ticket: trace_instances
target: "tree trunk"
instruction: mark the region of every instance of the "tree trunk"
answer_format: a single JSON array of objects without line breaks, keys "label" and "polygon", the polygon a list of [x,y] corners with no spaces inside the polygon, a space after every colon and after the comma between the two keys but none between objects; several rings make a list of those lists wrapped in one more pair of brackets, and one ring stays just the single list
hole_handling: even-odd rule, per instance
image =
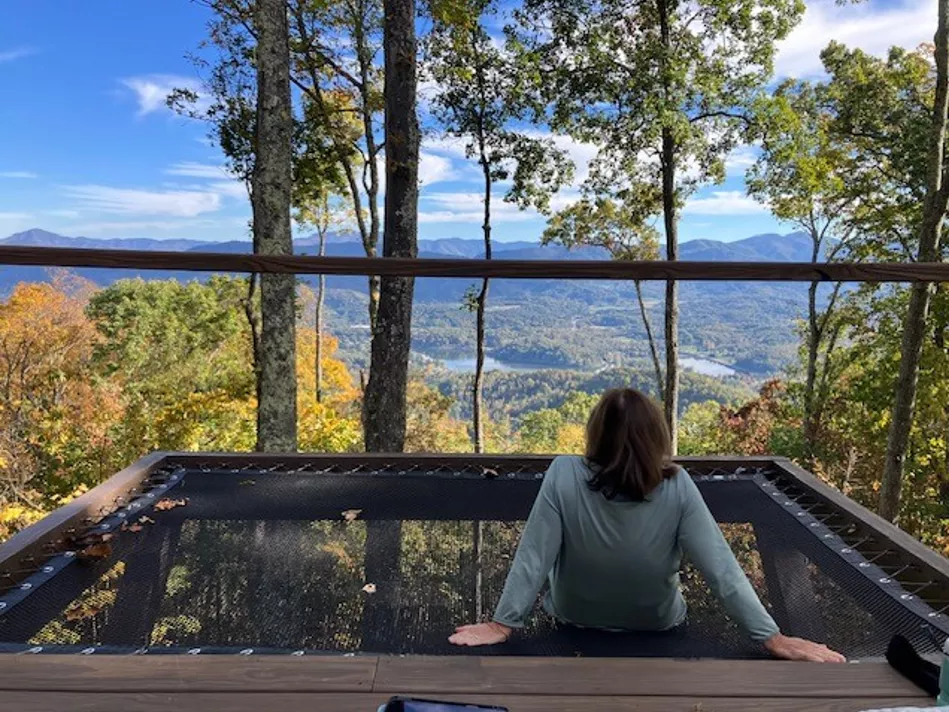
[{"label": "tree trunk", "polygon": [[[385,0],[384,44],[385,48],[385,132],[386,180],[384,246],[384,257],[417,257],[417,241],[419,129],[416,108],[416,49],[414,0]],[[404,448],[406,423],[406,393],[411,336],[411,324],[414,277],[386,277],[381,280],[379,310],[372,343],[370,374],[364,401],[364,432],[367,451],[401,452]]]},{"label": "tree trunk", "polygon": [[[926,283],[915,283],[911,288],[910,301],[904,323],[900,366],[887,444],[887,450],[880,497],[880,515],[894,522],[899,514],[903,469],[913,420],[922,348],[933,285]],[[919,236],[919,262],[934,262],[940,259],[939,244],[949,196],[945,182],[944,167],[945,142],[949,117],[949,0],[938,0],[938,26],[935,37],[936,84],[929,140],[930,144],[926,196]]]},{"label": "tree trunk", "polygon": [[817,366],[820,337],[816,300],[817,296],[818,282],[811,282],[808,292],[808,329],[806,374],[804,396],[804,418],[803,429],[805,449],[805,456],[810,466],[815,456],[817,426],[815,410],[815,392],[817,376]]},{"label": "tree trunk", "polygon": [[[489,286],[489,279],[485,278],[482,282],[481,290],[477,298],[477,313],[476,318],[477,342],[476,365],[473,392],[474,444],[474,453],[484,453],[484,445],[483,378],[484,374],[485,350],[485,321],[486,303]],[[484,212],[483,233],[485,248],[485,259],[491,259],[492,255],[491,240],[491,213],[492,185],[489,166],[485,156],[482,141],[482,156],[481,160],[484,179]]]},{"label": "tree trunk", "polygon": [[[666,281],[665,306],[666,379],[663,399],[665,415],[669,430],[672,454],[677,454],[678,429],[679,367],[678,318],[678,284],[674,281]],[[678,257],[678,245],[675,174],[676,166],[676,146],[671,127],[663,125],[661,147],[662,204],[668,261],[676,261]],[[671,52],[672,44],[670,16],[671,12],[666,0],[657,0],[663,54],[660,58],[660,68],[662,76],[663,99],[666,103],[671,100],[668,93],[669,77],[668,56]]]},{"label": "tree trunk", "polygon": [[[320,273],[318,280],[318,288],[315,307],[315,332],[316,336],[315,349],[315,397],[317,403],[322,403],[323,397],[323,313],[325,297],[326,281],[325,274]],[[319,232],[319,256],[325,256],[325,250],[326,230],[322,228]]]},{"label": "tree trunk", "polygon": [[664,390],[665,390],[661,364],[655,339],[643,296],[641,280],[634,280],[634,284],[640,309],[642,319],[646,333],[656,378],[657,396],[659,399],[664,400]]},{"label": "tree trunk", "polygon": [[[663,396],[664,410],[669,430],[673,454],[677,454],[677,421],[679,392],[678,283],[670,280],[666,282],[665,311],[666,377]],[[670,129],[664,127],[662,142],[662,169],[664,222],[667,245],[667,261],[674,261],[678,260],[678,245],[675,185],[675,149],[674,140]]]},{"label": "tree trunk", "polygon": [[[289,255],[293,252],[290,225],[292,133],[293,129],[290,86],[288,17],[285,0],[258,0],[255,12],[255,25],[258,33],[257,58],[257,99],[256,156],[253,180],[253,228],[257,252],[268,255]],[[263,274],[261,278],[261,325],[257,449],[264,452],[295,451],[297,444],[295,345],[295,281],[293,275]]]}]

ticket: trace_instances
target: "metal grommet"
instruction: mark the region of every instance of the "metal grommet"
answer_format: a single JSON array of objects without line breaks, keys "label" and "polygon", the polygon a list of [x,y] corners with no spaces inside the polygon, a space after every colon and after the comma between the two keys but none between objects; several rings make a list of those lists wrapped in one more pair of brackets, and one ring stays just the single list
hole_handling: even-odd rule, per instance
[{"label": "metal grommet", "polygon": [[26,583],[21,584],[19,588],[25,591],[30,590],[33,586],[33,584],[29,582],[24,582]]},{"label": "metal grommet", "polygon": [[111,529],[111,524],[107,523],[102,523],[99,528],[103,530],[108,530],[110,527]]},{"label": "metal grommet", "polygon": [[73,558],[77,555],[75,551],[68,551],[63,554],[67,558]]},{"label": "metal grommet", "polygon": [[885,584],[889,584],[893,581],[889,578],[884,577],[879,579],[879,583]]},{"label": "metal grommet", "polygon": [[125,519],[127,516],[128,515],[124,512],[119,512],[118,514],[117,512],[117,517],[121,519]]},{"label": "metal grommet", "polygon": [[850,548],[843,548],[842,550],[841,548],[841,553],[845,554],[849,554],[853,552],[854,551]]},{"label": "metal grommet", "polygon": [[27,650],[26,652],[30,654],[37,654],[42,652],[44,648],[41,646],[36,646]]},{"label": "metal grommet", "polygon": [[817,527],[821,524],[819,522],[815,521],[809,524],[810,527]]},{"label": "metal grommet", "polygon": [[80,651],[80,654],[85,655],[90,655],[94,653],[96,649],[94,647],[90,647]]},{"label": "metal grommet", "polygon": [[252,648],[248,648],[240,651],[239,654],[242,655],[248,656],[253,654],[254,650]]},{"label": "metal grommet", "polygon": [[155,497],[154,493],[148,492],[150,493],[145,494],[145,497],[149,499],[154,499]]},{"label": "metal grommet", "polygon": [[201,653],[201,648],[193,648],[188,650],[188,655],[197,655]]},{"label": "metal grommet", "polygon": [[910,594],[903,594],[900,596],[901,600],[913,600],[914,596]]},{"label": "metal grommet", "polygon": [[4,610],[7,606],[8,604],[4,601],[0,601],[0,610]]},{"label": "metal grommet", "polygon": [[301,650],[297,650],[290,654],[293,656],[299,657],[305,655],[305,651]]},{"label": "metal grommet", "polygon": [[866,568],[870,567],[870,563],[868,562],[861,562],[857,565],[862,568]]},{"label": "metal grommet", "polygon": [[54,571],[54,567],[50,565],[47,565],[42,568],[43,573],[51,573]]},{"label": "metal grommet", "polygon": [[823,537],[824,539],[828,539],[833,538],[834,535],[831,533],[827,533],[823,535]]},{"label": "metal grommet", "polygon": [[805,516],[805,512],[804,511],[800,511],[798,512],[797,512],[796,516],[801,517]]}]

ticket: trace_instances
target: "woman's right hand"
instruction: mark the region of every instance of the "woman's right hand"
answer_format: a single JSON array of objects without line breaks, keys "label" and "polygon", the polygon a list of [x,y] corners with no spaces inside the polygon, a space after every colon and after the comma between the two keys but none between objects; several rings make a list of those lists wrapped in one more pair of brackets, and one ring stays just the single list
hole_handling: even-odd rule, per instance
[{"label": "woman's right hand", "polygon": [[825,645],[799,638],[788,637],[778,633],[764,643],[765,648],[774,656],[783,660],[829,663],[846,663],[846,657],[832,650]]},{"label": "woman's right hand", "polygon": [[449,637],[449,642],[455,645],[464,646],[473,646],[492,645],[505,642],[510,636],[511,628],[495,622],[488,622],[457,627],[455,633]]}]

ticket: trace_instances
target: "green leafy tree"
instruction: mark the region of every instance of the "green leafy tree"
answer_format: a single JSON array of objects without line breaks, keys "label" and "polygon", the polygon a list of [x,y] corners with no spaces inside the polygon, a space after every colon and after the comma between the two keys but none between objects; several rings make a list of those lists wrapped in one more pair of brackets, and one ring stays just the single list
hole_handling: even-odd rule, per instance
[{"label": "green leafy tree", "polygon": [[[724,179],[724,158],[742,137],[754,99],[771,77],[776,42],[786,36],[804,11],[801,0],[700,0],[688,3],[665,0],[527,0],[518,14],[518,26],[511,30],[522,68],[551,103],[550,113],[552,128],[601,147],[583,189],[588,196],[612,198],[645,224],[662,215],[667,259],[678,260],[678,220],[683,202],[698,185]],[[664,396],[665,410],[674,438],[679,394],[677,284],[669,281],[666,288],[665,323],[666,366]]]},{"label": "green leafy tree", "polygon": [[[504,199],[523,207],[534,206],[546,211],[550,197],[572,176],[572,167],[564,153],[556,148],[552,141],[518,130],[516,126],[526,120],[533,106],[524,92],[510,55],[498,47],[484,26],[498,15],[497,0],[465,0],[448,16],[436,14],[434,26],[427,39],[427,71],[437,87],[432,103],[434,116],[448,136],[464,141],[467,157],[476,161],[482,173],[483,207],[482,229],[485,259],[492,258],[492,206],[494,185],[498,182],[512,180]],[[476,363],[473,388],[474,451],[484,452],[485,432],[483,397],[485,349],[486,309],[490,279],[484,278],[480,290],[466,302],[476,314]]]},{"label": "green leafy tree", "polygon": [[[833,118],[824,96],[826,87],[789,80],[780,84],[772,95],[761,100],[756,108],[756,124],[752,135],[760,142],[761,154],[746,176],[749,193],[767,205],[775,216],[791,223],[811,238],[811,262],[832,261],[853,252],[849,250],[856,234],[853,212],[861,202],[848,185],[853,166],[846,144],[832,128]],[[834,357],[845,322],[836,315],[841,284],[836,282],[821,296],[819,281],[809,284],[805,338],[805,382],[803,390],[803,434],[808,462],[813,464],[828,387],[838,362]]]}]

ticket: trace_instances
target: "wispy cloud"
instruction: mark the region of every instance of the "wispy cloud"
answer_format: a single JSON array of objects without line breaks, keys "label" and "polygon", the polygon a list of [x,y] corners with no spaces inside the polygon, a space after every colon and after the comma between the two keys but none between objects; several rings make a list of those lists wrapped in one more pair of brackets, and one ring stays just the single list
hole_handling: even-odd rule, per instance
[{"label": "wispy cloud", "polygon": [[75,219],[81,216],[80,211],[63,209],[54,209],[45,211],[47,215],[63,218],[71,219]]},{"label": "wispy cloud", "polygon": [[[481,223],[483,219],[483,197],[481,193],[471,192],[436,192],[434,193],[424,193],[421,197],[423,205],[419,213],[419,222],[424,224],[439,223]],[[521,210],[512,204],[497,200],[492,202],[492,223],[526,222],[539,219],[539,214],[532,210]]]},{"label": "wispy cloud", "polygon": [[0,178],[7,179],[35,179],[39,177],[37,173],[26,171],[0,171]]},{"label": "wispy cloud", "polygon": [[742,192],[743,191],[712,191],[708,197],[693,198],[687,202],[683,210],[683,214],[717,216],[767,214],[770,210],[765,206],[749,197]]},{"label": "wispy cloud", "polygon": [[31,220],[33,216],[31,214],[20,212],[4,212],[0,211],[0,221],[9,222]]},{"label": "wispy cloud", "polygon": [[823,74],[823,69],[819,55],[832,39],[879,56],[883,56],[892,45],[912,48],[932,40],[936,25],[937,9],[936,0],[914,0],[892,3],[875,0],[864,3],[837,3],[832,0],[813,0],[808,3],[803,21],[779,46],[776,68],[777,76],[806,78]]},{"label": "wispy cloud", "polygon": [[186,89],[199,92],[201,88],[200,82],[194,78],[177,75],[158,74],[122,79],[121,83],[134,92],[138,105],[138,116],[144,116],[165,109],[167,97],[176,89]]},{"label": "wispy cloud", "polygon": [[230,176],[225,167],[217,164],[207,164],[190,161],[183,161],[175,164],[168,168],[165,173],[171,175],[213,179],[222,179]]},{"label": "wispy cloud", "polygon": [[173,217],[191,217],[220,210],[222,198],[218,192],[182,190],[158,191],[118,188],[97,185],[66,186],[66,194],[79,202],[82,207],[107,213],[168,216]]},{"label": "wispy cloud", "polygon": [[0,51],[0,63],[6,63],[37,54],[39,52],[35,48],[25,47],[12,48],[14,49]]}]

